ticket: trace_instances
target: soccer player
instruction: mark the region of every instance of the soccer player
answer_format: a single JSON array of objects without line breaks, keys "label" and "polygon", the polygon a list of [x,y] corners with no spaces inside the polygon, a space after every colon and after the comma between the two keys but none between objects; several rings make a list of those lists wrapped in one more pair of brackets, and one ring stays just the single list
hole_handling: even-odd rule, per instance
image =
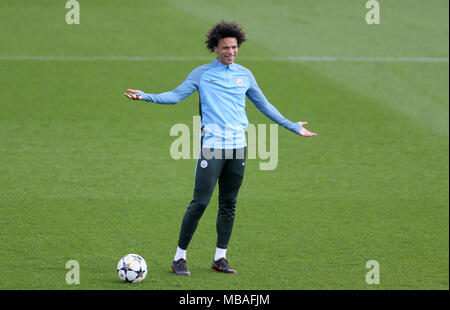
[{"label": "soccer player", "polygon": [[206,45],[209,50],[217,55],[214,61],[194,69],[180,86],[171,91],[158,94],[145,93],[139,90],[129,89],[123,94],[130,99],[165,104],[175,104],[190,96],[193,92],[198,91],[200,99],[199,107],[201,120],[201,135],[199,155],[196,166],[193,198],[188,207],[182,220],[177,249],[171,268],[173,272],[179,275],[190,275],[186,262],[186,251],[200,219],[206,209],[217,183],[219,184],[219,207],[216,225],[217,235],[216,250],[211,270],[231,274],[238,273],[231,269],[226,258],[226,253],[233,226],[238,192],[243,179],[247,146],[244,129],[249,125],[245,110],[245,97],[247,96],[263,114],[276,123],[298,135],[308,137],[317,135],[303,127],[308,122],[292,122],[286,119],[264,96],[250,70],[235,63],[239,48],[246,39],[243,29],[234,22],[228,23],[223,21],[213,26],[207,36]]}]

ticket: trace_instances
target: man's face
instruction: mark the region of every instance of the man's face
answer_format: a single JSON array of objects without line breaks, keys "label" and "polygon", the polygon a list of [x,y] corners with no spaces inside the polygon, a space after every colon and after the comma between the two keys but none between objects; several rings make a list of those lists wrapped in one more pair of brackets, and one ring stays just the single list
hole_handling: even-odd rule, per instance
[{"label": "man's face", "polygon": [[217,55],[220,62],[225,65],[229,65],[232,64],[237,56],[238,52],[238,46],[237,39],[233,37],[226,37],[228,38],[223,38],[218,41],[218,46],[214,47],[214,51]]}]

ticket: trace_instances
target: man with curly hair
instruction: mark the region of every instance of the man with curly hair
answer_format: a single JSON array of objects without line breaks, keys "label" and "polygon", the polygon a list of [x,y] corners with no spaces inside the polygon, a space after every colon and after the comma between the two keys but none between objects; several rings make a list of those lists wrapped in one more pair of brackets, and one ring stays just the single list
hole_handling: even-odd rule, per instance
[{"label": "man with curly hair", "polygon": [[298,135],[308,137],[317,135],[303,127],[308,122],[292,122],[286,119],[264,96],[250,70],[235,63],[239,48],[246,39],[245,33],[237,23],[223,21],[213,26],[207,36],[206,45],[209,50],[217,55],[214,61],[199,67],[192,71],[183,83],[174,90],[158,94],[149,94],[139,90],[129,89],[123,94],[130,99],[165,104],[175,104],[191,95],[194,91],[198,91],[200,99],[199,107],[201,120],[201,135],[199,156],[197,160],[193,198],[186,211],[182,221],[177,250],[171,268],[177,275],[190,275],[186,262],[186,251],[196,229],[199,221],[209,202],[217,183],[219,183],[219,206],[216,226],[217,234],[216,251],[211,270],[236,275],[236,270],[231,269],[226,258],[226,252],[232,231],[238,192],[243,180],[247,147],[244,129],[249,125],[245,110],[245,97],[247,96],[263,114],[276,123]]}]

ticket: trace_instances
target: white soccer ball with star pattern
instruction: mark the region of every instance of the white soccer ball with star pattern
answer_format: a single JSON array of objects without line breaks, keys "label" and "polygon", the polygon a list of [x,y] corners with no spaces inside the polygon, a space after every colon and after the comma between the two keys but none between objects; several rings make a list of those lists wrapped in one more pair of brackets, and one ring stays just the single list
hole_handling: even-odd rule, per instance
[{"label": "white soccer ball with star pattern", "polygon": [[128,254],[123,257],[119,260],[117,267],[117,272],[119,277],[123,282],[134,283],[138,283],[144,280],[147,274],[148,270],[147,265],[145,261],[140,255],[134,254]]}]

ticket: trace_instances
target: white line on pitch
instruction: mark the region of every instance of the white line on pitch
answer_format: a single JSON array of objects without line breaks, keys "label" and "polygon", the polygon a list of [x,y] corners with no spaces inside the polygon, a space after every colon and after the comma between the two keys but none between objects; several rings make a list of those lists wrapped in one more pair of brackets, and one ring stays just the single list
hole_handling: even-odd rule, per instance
[{"label": "white line on pitch", "polygon": [[[237,59],[245,61],[261,61],[284,62],[368,62],[405,62],[434,63],[449,62],[449,57],[337,57],[293,56],[279,57],[275,56],[271,57],[249,56],[242,56]],[[0,56],[0,61],[74,61],[162,61],[205,61],[212,60],[214,57],[200,56],[128,56]]]}]

